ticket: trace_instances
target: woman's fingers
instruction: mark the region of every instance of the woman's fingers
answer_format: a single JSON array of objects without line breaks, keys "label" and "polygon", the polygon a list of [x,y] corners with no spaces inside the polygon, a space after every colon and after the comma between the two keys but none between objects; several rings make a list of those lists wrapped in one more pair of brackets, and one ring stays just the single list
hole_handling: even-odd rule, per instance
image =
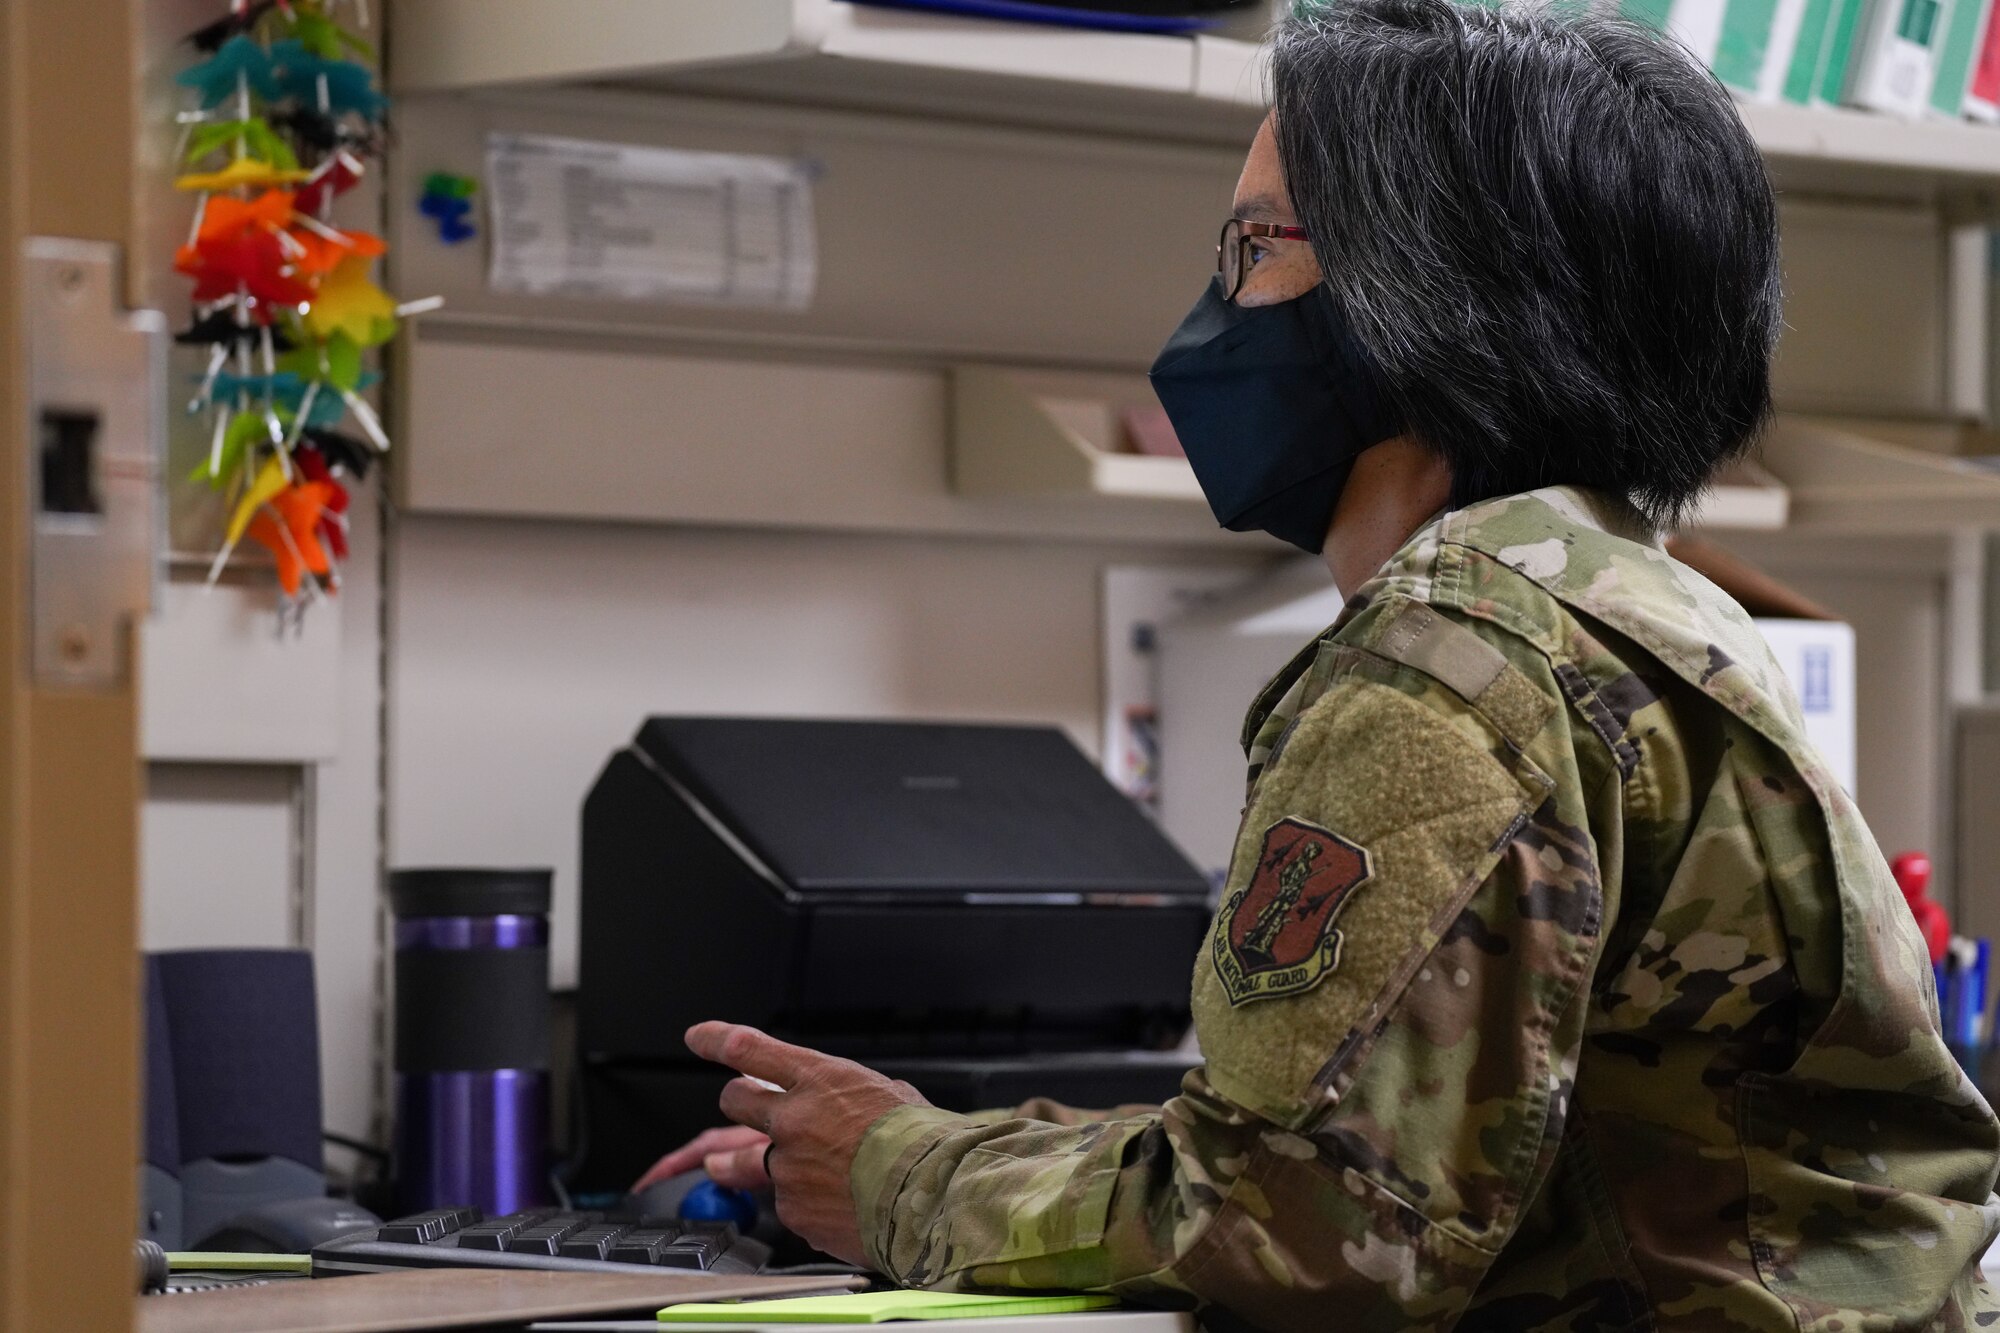
[{"label": "woman's fingers", "polygon": [[772,1117],[783,1096],[753,1077],[739,1077],[726,1084],[719,1100],[719,1108],[725,1116],[739,1125],[751,1128],[761,1134],[768,1135]]},{"label": "woman's fingers", "polygon": [[664,1155],[630,1187],[636,1192],[658,1181],[701,1167],[710,1156],[732,1152],[742,1149],[755,1149],[760,1153],[769,1140],[760,1131],[741,1125],[729,1125],[704,1131],[686,1144]]},{"label": "woman's fingers", "polygon": [[704,1164],[709,1177],[720,1186],[754,1192],[767,1192],[772,1186],[765,1164],[769,1141],[765,1140],[759,1144],[709,1155]]}]

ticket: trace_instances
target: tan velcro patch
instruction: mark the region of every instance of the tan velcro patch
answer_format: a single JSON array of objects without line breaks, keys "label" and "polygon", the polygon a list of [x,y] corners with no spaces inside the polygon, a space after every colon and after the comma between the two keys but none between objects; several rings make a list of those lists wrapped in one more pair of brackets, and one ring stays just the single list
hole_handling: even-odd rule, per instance
[{"label": "tan velcro patch", "polygon": [[1425,673],[1480,709],[1495,728],[1517,748],[1524,748],[1558,708],[1554,700],[1513,669],[1503,653],[1472,630],[1420,602],[1405,601],[1403,607],[1382,622],[1367,650]]},{"label": "tan velcro patch", "polygon": [[[1349,676],[1301,713],[1278,760],[1264,774],[1238,840],[1224,904],[1196,966],[1192,1001],[1199,1038],[1213,1086],[1230,1100],[1280,1125],[1298,1129],[1326,1108],[1317,1078],[1342,1045],[1373,1030],[1467,900],[1491,872],[1510,834],[1544,799],[1552,784],[1523,757],[1511,769],[1432,706],[1388,684]],[[1331,835],[1364,854],[1367,877],[1340,896],[1338,958],[1296,990],[1244,1003],[1240,977],[1232,988],[1217,958],[1244,955],[1242,941],[1260,917],[1241,915],[1262,876],[1275,902],[1299,843],[1270,836],[1287,821]],[[1279,864],[1266,868],[1267,843],[1280,853]],[[1289,912],[1309,906],[1302,892]]]}]

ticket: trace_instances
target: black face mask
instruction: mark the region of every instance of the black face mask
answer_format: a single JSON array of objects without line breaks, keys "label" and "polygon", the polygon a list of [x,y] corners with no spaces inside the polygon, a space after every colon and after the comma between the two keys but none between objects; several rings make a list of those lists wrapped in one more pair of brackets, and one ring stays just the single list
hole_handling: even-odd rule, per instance
[{"label": "black face mask", "polygon": [[1403,427],[1387,396],[1380,371],[1349,330],[1326,291],[1317,287],[1296,299],[1260,307],[1241,307],[1224,298],[1219,276],[1208,287],[1153,363],[1150,378],[1219,524],[1234,531],[1264,530],[1310,553],[1321,553],[1337,500],[1357,455],[1370,446],[1400,433]]}]

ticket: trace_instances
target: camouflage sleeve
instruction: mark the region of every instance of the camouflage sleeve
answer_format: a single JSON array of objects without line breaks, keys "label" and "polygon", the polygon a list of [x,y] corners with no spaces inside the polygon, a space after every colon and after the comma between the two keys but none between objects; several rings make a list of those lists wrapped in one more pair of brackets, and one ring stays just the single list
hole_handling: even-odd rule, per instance
[{"label": "camouflage sleeve", "polygon": [[1103,1121],[1134,1118],[1159,1111],[1155,1105],[1131,1104],[1107,1110],[1098,1110],[1074,1108],[1045,1097],[1037,1097],[1015,1107],[984,1110],[967,1114],[965,1118],[974,1123],[988,1125],[1019,1119],[1061,1126],[1074,1126]]},{"label": "camouflage sleeve", "polygon": [[1266,765],[1238,839],[1229,885],[1195,970],[1194,1007],[1206,1063],[1158,1113],[1065,1127],[1018,1119],[981,1124],[930,1108],[900,1108],[870,1129],[852,1180],[870,1260],[904,1283],[961,1287],[1108,1289],[1149,1303],[1215,1306],[1260,1329],[1324,1329],[1336,1309],[1346,1330],[1448,1327],[1469,1300],[1550,1169],[1562,1134],[1604,906],[1583,789],[1553,678],[1456,639],[1434,674],[1350,644],[1331,645],[1315,668],[1318,688]]}]

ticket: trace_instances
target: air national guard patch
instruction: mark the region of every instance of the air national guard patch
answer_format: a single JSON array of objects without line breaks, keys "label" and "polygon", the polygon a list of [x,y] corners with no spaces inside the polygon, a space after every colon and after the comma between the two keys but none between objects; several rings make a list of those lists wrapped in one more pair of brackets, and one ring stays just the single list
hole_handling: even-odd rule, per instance
[{"label": "air national guard patch", "polygon": [[1370,878],[1368,852],[1334,833],[1291,817],[1275,822],[1265,833],[1257,864],[1247,884],[1224,903],[1213,937],[1214,965],[1232,1005],[1309,990],[1338,966],[1342,936],[1333,923],[1351,893]]}]

